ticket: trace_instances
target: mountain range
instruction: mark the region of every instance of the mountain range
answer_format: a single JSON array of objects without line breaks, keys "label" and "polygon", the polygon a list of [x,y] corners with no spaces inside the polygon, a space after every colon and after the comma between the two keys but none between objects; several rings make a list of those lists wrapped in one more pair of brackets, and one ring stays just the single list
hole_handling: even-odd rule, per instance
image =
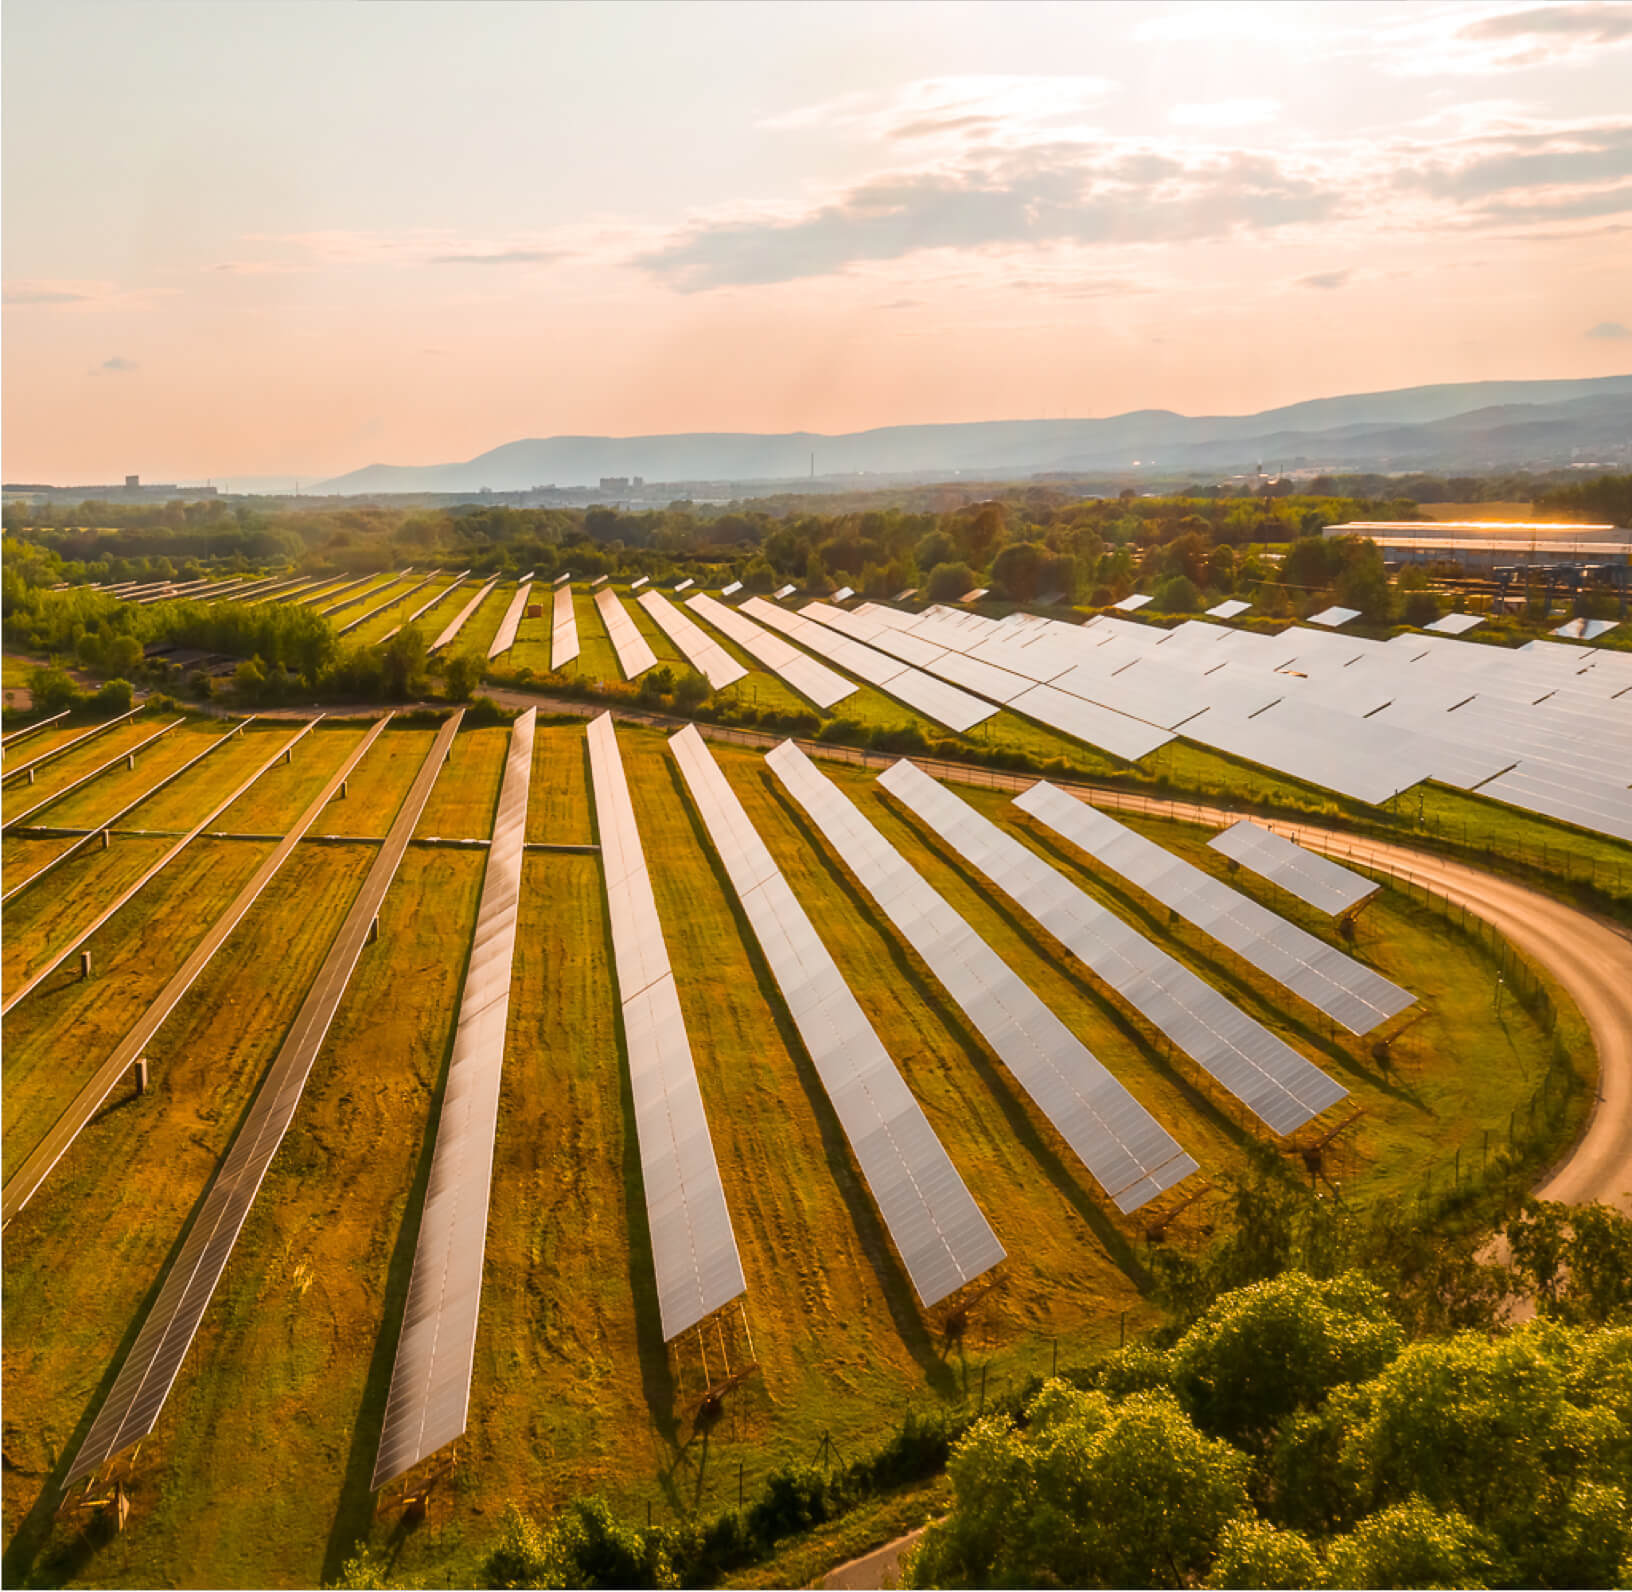
[{"label": "mountain range", "polygon": [[1151,409],[1098,419],[1024,420],[896,426],[846,434],[679,433],[629,437],[563,436],[512,441],[463,462],[423,465],[374,464],[318,484],[311,491],[338,494],[510,492],[541,486],[593,487],[604,477],[642,477],[649,482],[767,482],[860,475],[1005,477],[1102,471],[1239,473],[1257,467],[1395,471],[1551,468],[1583,457],[1606,463],[1632,462],[1632,375],[1589,379],[1448,384],[1316,399],[1244,416],[1191,416]]}]

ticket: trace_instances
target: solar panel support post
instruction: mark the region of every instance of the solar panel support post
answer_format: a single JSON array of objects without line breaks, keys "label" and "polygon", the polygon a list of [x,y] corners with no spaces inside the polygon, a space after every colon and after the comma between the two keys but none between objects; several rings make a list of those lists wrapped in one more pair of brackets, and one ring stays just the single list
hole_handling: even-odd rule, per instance
[{"label": "solar panel support post", "polygon": [[80,976],[82,981],[90,978],[92,967],[92,954],[89,948],[81,951],[80,966]]},{"label": "solar panel support post", "polygon": [[133,771],[136,766],[135,752],[131,752],[127,758],[127,769]]},{"label": "solar panel support post", "polygon": [[111,832],[105,827],[101,833],[101,849],[108,850],[110,846]]},{"label": "solar panel support post", "polygon": [[365,944],[372,944],[377,941],[379,932],[379,920],[377,914],[371,921]]},{"label": "solar panel support post", "polygon": [[149,1075],[148,1062],[144,1055],[136,1059],[132,1068],[135,1096],[139,1098],[147,1092]]}]

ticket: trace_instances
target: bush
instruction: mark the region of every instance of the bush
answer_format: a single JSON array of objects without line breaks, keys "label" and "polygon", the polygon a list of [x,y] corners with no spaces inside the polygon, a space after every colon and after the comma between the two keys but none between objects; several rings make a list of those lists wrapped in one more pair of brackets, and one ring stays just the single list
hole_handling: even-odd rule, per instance
[{"label": "bush", "polygon": [[100,712],[115,715],[128,712],[132,707],[135,689],[129,680],[115,678],[107,681],[100,687],[91,699],[92,706]]},{"label": "bush", "polygon": [[72,707],[83,700],[82,692],[66,671],[54,665],[35,667],[29,673],[29,687],[34,707],[53,714]]},{"label": "bush", "polygon": [[931,570],[925,585],[926,594],[932,602],[955,602],[977,585],[977,577],[969,565],[963,562],[941,563]]}]

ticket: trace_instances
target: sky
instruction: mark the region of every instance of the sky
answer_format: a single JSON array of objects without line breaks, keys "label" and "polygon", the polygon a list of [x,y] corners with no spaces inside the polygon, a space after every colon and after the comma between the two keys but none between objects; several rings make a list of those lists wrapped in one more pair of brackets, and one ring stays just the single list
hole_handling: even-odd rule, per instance
[{"label": "sky", "polygon": [[843,432],[893,424],[1115,414],[1142,408],[1241,414],[1317,396],[1442,382],[1605,375],[1632,372],[1632,3],[1234,4],[746,4],[165,3],[7,0],[4,12],[0,472],[8,482],[313,480],[375,462],[423,464],[462,459],[521,437],[690,431]]}]

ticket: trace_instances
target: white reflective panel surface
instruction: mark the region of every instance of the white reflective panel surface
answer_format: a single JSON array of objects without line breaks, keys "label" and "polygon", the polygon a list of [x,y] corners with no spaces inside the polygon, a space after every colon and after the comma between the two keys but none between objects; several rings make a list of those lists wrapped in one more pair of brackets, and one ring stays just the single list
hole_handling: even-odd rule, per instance
[{"label": "white reflective panel surface", "polygon": [[745,617],[743,613],[699,592],[688,599],[685,606],[718,629],[819,708],[828,708],[857,690],[855,684]]},{"label": "white reflective panel surface", "polygon": [[749,671],[662,594],[647,590],[636,600],[693,667],[704,676],[713,690],[720,690],[747,676]]},{"label": "white reflective panel surface", "polygon": [[553,598],[551,668],[556,671],[579,656],[580,645],[570,584],[568,580],[555,589]]},{"label": "white reflective panel surface", "polygon": [[620,669],[626,679],[632,680],[645,671],[655,666],[657,659],[623,604],[610,588],[595,591],[595,602],[616,654]]}]

